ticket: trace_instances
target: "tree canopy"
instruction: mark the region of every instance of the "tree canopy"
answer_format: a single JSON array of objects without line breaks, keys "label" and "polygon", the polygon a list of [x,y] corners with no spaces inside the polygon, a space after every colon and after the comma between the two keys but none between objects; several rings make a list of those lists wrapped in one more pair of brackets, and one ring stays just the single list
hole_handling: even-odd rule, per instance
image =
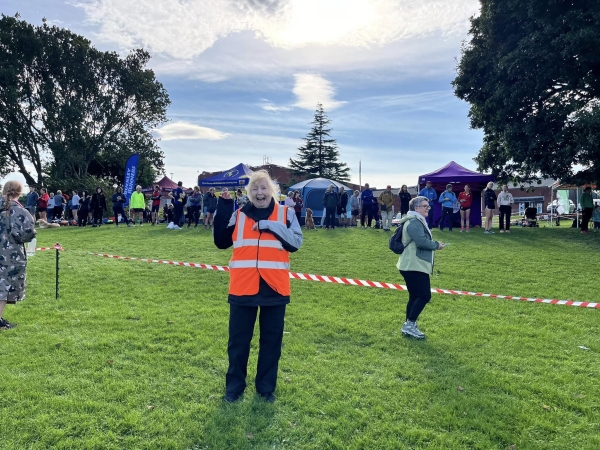
[{"label": "tree canopy", "polygon": [[303,139],[305,144],[298,148],[297,159],[290,159],[290,166],[296,174],[307,176],[309,178],[314,178],[321,177],[343,182],[349,181],[349,173],[350,169],[347,164],[339,161],[340,156],[336,140],[331,138],[331,128],[327,128],[331,122],[325,113],[322,104],[318,103],[312,123],[313,127]]},{"label": "tree canopy", "polygon": [[502,180],[528,181],[540,177],[554,177],[580,183],[600,181],[600,2],[593,0],[566,1],[560,0],[551,2],[531,0],[481,0],[481,14],[471,18],[470,41],[463,44],[462,55],[453,84],[456,96],[470,103],[469,115],[472,128],[484,130],[484,143],[476,159],[480,170],[491,170]]},{"label": "tree canopy", "polygon": [[127,157],[135,152],[140,154],[140,170],[147,175],[150,184],[163,169],[164,156],[150,130],[166,121],[166,110],[170,102],[167,92],[155,78],[153,71],[145,68],[151,56],[142,49],[132,50],[124,59],[114,52],[102,52],[93,47],[88,40],[66,29],[48,25],[34,26],[16,17],[2,15],[0,19],[0,176],[15,170],[19,171],[30,185],[38,186],[56,181],[69,182],[72,187],[83,185],[88,177],[105,178],[120,182]]}]

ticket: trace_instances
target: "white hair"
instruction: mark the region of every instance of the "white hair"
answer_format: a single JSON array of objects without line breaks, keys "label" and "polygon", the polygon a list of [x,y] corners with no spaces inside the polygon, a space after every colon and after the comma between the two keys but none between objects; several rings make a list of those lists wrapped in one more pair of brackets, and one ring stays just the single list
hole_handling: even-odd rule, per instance
[{"label": "white hair", "polygon": [[272,179],[267,171],[263,169],[256,171],[250,176],[248,185],[247,189],[248,195],[252,203],[255,200],[252,196],[252,188],[257,185],[261,181],[266,181],[273,198],[277,201],[279,190],[278,186]]}]

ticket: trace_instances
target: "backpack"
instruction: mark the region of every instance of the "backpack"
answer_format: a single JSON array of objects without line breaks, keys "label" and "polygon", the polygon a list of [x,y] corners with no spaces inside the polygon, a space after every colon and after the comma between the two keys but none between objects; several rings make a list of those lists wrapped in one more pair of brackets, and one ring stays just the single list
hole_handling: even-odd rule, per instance
[{"label": "backpack", "polygon": [[389,248],[393,253],[398,254],[402,254],[406,248],[412,241],[412,238],[405,246],[402,242],[402,236],[404,225],[409,221],[407,221],[400,224],[392,235],[389,240]]}]

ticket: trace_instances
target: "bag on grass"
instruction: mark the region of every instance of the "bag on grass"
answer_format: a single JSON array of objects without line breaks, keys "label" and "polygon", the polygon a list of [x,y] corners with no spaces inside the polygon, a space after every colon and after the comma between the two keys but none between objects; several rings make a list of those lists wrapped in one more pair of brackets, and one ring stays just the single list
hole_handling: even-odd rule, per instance
[{"label": "bag on grass", "polygon": [[412,240],[405,246],[402,242],[402,235],[404,226],[408,222],[403,222],[397,227],[395,231],[392,235],[389,240],[389,248],[393,253],[398,254],[402,254],[407,246]]}]

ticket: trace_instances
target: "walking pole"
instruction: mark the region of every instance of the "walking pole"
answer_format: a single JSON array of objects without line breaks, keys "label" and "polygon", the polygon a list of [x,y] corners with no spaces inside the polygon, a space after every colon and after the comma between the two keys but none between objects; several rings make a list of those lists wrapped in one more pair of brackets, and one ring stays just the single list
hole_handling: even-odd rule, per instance
[{"label": "walking pole", "polygon": [[56,274],[55,291],[56,299],[60,298],[59,297],[59,258],[59,253],[62,249],[61,244],[57,243],[53,246],[56,251]]}]

